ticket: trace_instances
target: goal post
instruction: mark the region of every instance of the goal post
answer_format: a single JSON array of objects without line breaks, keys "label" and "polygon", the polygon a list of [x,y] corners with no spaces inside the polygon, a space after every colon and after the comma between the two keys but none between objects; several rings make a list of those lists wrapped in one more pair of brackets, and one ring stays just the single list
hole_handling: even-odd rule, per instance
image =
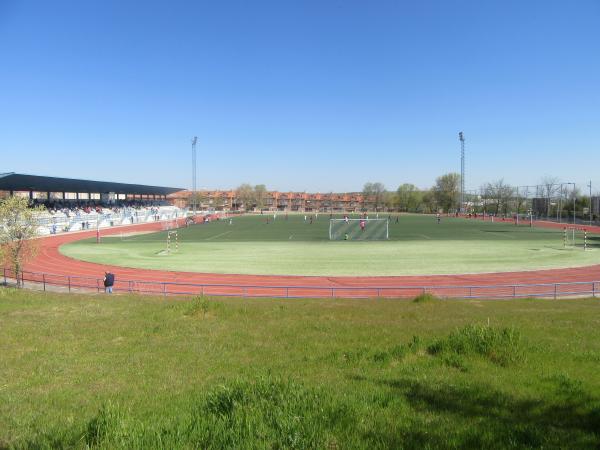
[{"label": "goal post", "polygon": [[581,248],[585,251],[586,249],[587,251],[588,243],[587,229],[573,226],[564,227],[563,232],[563,245],[566,249],[568,247],[577,248]]},{"label": "goal post", "polygon": [[385,240],[389,239],[389,219],[330,219],[329,228],[329,240]]},{"label": "goal post", "polygon": [[177,230],[172,230],[174,231],[167,231],[167,253],[171,253],[172,249],[173,250],[178,253],[178,234]]}]

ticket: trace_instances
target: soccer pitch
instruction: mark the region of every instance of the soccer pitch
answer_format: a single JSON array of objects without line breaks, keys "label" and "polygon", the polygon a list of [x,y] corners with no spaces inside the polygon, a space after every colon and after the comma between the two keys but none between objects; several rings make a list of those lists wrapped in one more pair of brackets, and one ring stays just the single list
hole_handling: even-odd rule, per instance
[{"label": "soccer pitch", "polygon": [[103,237],[101,244],[96,244],[95,239],[88,239],[64,245],[59,250],[66,256],[90,262],[140,268],[195,272],[242,274],[347,276],[389,276],[500,272],[584,266],[600,263],[600,252],[593,236],[587,252],[577,247],[563,247],[563,231],[554,229],[532,228],[506,223],[443,217],[439,225],[434,216],[418,215],[400,215],[397,224],[395,214],[389,222],[389,240],[383,241],[351,240],[329,241],[329,214],[321,214],[305,221],[303,215],[288,215],[278,214],[276,219],[271,215],[233,217],[231,225],[228,219],[178,229],[178,251],[166,252],[167,232],[132,235],[127,234]]}]

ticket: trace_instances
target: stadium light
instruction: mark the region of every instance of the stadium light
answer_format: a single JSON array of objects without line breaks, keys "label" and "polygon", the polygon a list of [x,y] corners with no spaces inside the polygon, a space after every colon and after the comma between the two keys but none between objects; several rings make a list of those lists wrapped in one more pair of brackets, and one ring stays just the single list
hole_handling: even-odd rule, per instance
[{"label": "stadium light", "polygon": [[591,227],[592,223],[592,206],[593,208],[592,199],[592,181],[590,180],[589,184],[586,186],[589,187],[589,224]]},{"label": "stadium light", "polygon": [[459,139],[461,143],[461,179],[460,206],[459,211],[464,213],[464,202],[465,180],[465,141],[463,132],[461,131],[459,134]]},{"label": "stadium light", "polygon": [[197,138],[198,137],[194,136],[191,141],[192,145],[192,200],[193,216],[196,217],[196,190],[197,186],[196,171],[196,150]]}]

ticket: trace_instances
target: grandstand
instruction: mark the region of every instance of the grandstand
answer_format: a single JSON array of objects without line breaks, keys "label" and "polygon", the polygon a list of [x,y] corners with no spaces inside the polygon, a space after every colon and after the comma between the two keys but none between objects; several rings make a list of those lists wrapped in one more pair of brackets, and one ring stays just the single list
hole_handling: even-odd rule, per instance
[{"label": "grandstand", "polygon": [[175,219],[185,215],[186,211],[170,204],[167,198],[169,194],[182,190],[176,188],[64,178],[29,175],[13,173],[0,174],[0,199],[13,195],[29,198],[32,205],[43,205],[46,211],[39,215],[39,225],[38,234],[45,235],[63,232],[105,228],[115,226]]}]

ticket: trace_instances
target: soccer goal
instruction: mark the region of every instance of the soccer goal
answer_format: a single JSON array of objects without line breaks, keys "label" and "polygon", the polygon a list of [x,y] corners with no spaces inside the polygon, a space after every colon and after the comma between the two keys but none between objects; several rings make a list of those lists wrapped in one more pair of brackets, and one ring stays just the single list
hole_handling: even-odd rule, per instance
[{"label": "soccer goal", "polygon": [[171,253],[171,251],[179,252],[178,251],[178,233],[175,229],[175,231],[168,231],[167,234],[167,253]]},{"label": "soccer goal", "polygon": [[587,251],[587,230],[582,228],[574,227],[565,227],[563,231],[563,243],[565,248],[569,247],[576,248],[580,248]]},{"label": "soccer goal", "polygon": [[387,218],[385,219],[330,219],[329,236],[329,240],[385,240],[389,239],[389,222]]}]

